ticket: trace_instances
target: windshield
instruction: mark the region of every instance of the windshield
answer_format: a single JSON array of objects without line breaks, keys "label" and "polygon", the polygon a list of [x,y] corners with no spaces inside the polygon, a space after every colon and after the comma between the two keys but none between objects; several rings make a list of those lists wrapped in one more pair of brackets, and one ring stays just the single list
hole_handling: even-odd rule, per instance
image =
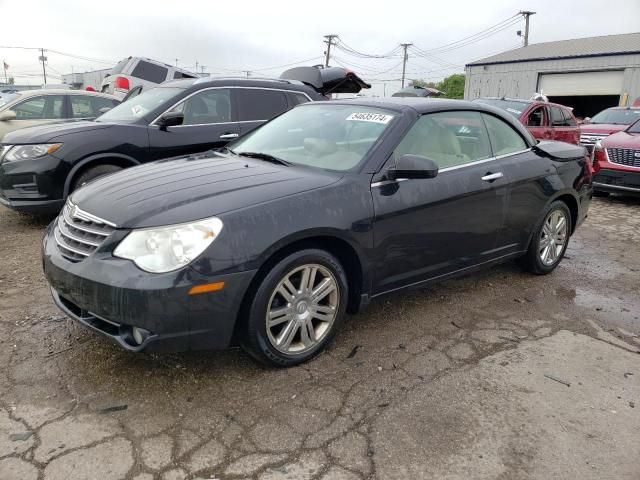
[{"label": "windshield", "polygon": [[528,103],[524,102],[511,100],[493,99],[477,99],[476,102],[477,102],[494,106],[506,111],[512,115],[517,118],[527,109]]},{"label": "windshield", "polygon": [[0,107],[1,107],[11,102],[20,96],[20,94],[18,93],[13,93],[9,94],[0,94]]},{"label": "windshield", "polygon": [[608,109],[599,113],[592,118],[590,122],[592,124],[613,124],[628,125],[640,119],[640,109]]},{"label": "windshield", "polygon": [[626,130],[628,132],[626,133],[631,133],[635,134],[640,133],[640,119],[637,121]]},{"label": "windshield", "polygon": [[120,104],[99,117],[96,121],[105,122],[134,123],[150,112],[156,109],[184,90],[180,88],[168,88],[160,87],[151,89]]},{"label": "windshield", "polygon": [[339,171],[349,170],[357,166],[394,118],[394,114],[385,110],[355,105],[333,105],[323,102],[298,107],[278,117],[257,130],[228,146],[236,154],[258,153],[275,157],[289,163]]}]

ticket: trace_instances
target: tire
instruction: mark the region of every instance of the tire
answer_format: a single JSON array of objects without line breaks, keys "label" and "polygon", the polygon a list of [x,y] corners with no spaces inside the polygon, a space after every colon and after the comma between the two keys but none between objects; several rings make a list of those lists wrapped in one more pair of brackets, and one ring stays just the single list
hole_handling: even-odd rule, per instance
[{"label": "tire", "polygon": [[[572,227],[572,219],[570,211],[566,204],[561,201],[553,201],[545,211],[535,229],[527,252],[520,262],[523,267],[530,272],[539,275],[545,275],[551,273],[558,265],[564,256],[569,240]],[[545,250],[543,243],[549,237],[553,238],[548,250]],[[564,227],[558,230],[555,229],[559,226],[560,217],[564,219]],[[561,238],[563,238],[562,245],[557,241]]]},{"label": "tire", "polygon": [[594,190],[593,195],[595,197],[601,197],[603,198],[608,197],[610,196],[610,192],[601,191],[597,190]]},{"label": "tire", "polygon": [[71,191],[74,191],[79,188],[85,184],[98,178],[118,171],[122,170],[122,167],[117,166],[108,164],[103,164],[89,168],[80,174],[73,182]]},{"label": "tire", "polygon": [[[241,345],[255,359],[269,366],[290,367],[307,361],[322,351],[333,338],[344,320],[348,295],[347,277],[341,264],[333,255],[321,249],[304,249],[291,254],[276,263],[264,276],[257,287],[244,316],[240,340]],[[303,278],[306,284],[307,288],[303,288]],[[267,326],[268,321],[272,322],[271,327]],[[318,287],[325,285],[324,290]]]}]

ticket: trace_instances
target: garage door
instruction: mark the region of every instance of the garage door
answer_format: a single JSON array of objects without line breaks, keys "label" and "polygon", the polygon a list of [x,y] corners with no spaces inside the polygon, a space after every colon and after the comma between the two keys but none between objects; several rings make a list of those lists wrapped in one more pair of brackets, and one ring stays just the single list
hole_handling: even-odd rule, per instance
[{"label": "garage door", "polygon": [[620,95],[622,91],[624,71],[605,71],[603,72],[565,73],[561,74],[541,74],[539,80],[539,85],[538,90],[548,96],[566,96],[589,95]]}]

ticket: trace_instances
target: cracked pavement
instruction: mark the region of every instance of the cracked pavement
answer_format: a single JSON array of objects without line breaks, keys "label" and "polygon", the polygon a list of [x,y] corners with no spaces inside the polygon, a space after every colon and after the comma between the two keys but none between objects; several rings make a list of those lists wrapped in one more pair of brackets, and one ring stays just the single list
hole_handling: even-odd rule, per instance
[{"label": "cracked pavement", "polygon": [[537,277],[521,272],[514,263],[377,300],[363,313],[350,317],[326,352],[303,366],[281,371],[260,367],[239,349],[166,355],[130,354],[76,325],[54,307],[40,268],[39,243],[46,222],[0,209],[0,480],[115,479],[312,479],[333,480],[435,478],[465,479],[640,478],[640,272],[640,200],[614,198],[593,200],[589,218],[572,239],[565,259],[553,276]]}]

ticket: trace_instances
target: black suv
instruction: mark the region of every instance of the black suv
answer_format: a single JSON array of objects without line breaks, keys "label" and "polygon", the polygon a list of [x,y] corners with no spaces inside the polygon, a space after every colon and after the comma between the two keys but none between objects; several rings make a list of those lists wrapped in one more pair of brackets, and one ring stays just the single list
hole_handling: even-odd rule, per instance
[{"label": "black suv", "polygon": [[36,213],[58,212],[69,194],[79,186],[98,177],[141,163],[218,148],[301,103],[326,99],[329,93],[353,93],[369,86],[353,73],[341,68],[298,67],[284,72],[281,79],[205,78],[170,81],[134,97],[107,112],[96,120],[27,128],[6,135],[0,145],[0,203],[15,210]]}]

